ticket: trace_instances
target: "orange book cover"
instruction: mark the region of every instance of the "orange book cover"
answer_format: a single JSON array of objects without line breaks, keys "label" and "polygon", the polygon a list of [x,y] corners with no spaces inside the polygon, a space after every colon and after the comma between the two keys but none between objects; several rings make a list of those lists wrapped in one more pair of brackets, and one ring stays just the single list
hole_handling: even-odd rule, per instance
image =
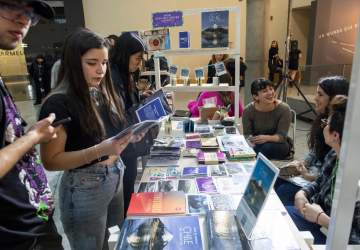
[{"label": "orange book cover", "polygon": [[133,193],[131,199],[127,213],[127,216],[136,216],[157,215],[180,214],[185,214],[186,210],[186,203],[185,194],[182,192],[175,191],[173,192],[151,192]]}]

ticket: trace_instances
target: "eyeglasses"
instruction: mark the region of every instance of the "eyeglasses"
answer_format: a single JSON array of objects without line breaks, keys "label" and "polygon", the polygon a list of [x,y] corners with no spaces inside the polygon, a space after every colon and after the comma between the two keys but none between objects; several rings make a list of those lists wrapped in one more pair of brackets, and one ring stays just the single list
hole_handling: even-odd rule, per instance
[{"label": "eyeglasses", "polygon": [[26,6],[0,1],[0,16],[5,19],[9,21],[14,21],[22,16],[26,16],[31,22],[31,26],[35,26],[39,21],[40,20],[40,16],[33,12],[33,10],[29,10]]},{"label": "eyeglasses", "polygon": [[320,127],[323,128],[325,128],[329,123],[328,119],[326,118],[322,118],[324,119],[321,119]]}]

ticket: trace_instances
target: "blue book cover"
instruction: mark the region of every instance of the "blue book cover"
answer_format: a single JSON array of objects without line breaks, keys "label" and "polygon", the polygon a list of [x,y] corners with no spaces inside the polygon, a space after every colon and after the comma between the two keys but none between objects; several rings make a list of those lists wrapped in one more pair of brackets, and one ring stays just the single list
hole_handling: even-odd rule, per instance
[{"label": "blue book cover", "polygon": [[190,41],[189,32],[185,31],[186,32],[179,32],[179,48],[190,48]]},{"label": "blue book cover", "polygon": [[207,176],[207,166],[199,166],[197,167],[185,167],[184,166],[182,175],[185,177],[186,176]]},{"label": "blue book cover", "polygon": [[167,114],[161,101],[159,97],[158,97],[153,100],[145,104],[138,109],[136,110],[136,114],[139,121],[140,122],[148,120],[157,120],[167,115]]},{"label": "blue book cover", "polygon": [[201,47],[204,48],[228,47],[229,43],[229,15],[229,11],[214,11],[212,12],[203,12],[201,16],[202,27],[201,36]]},{"label": "blue book cover", "polygon": [[117,250],[124,249],[130,250],[135,249],[141,250],[156,249],[173,250],[171,249],[188,250],[203,250],[200,228],[198,218],[197,216],[183,216],[181,217],[162,217],[150,218],[126,219],[123,225],[116,248]]}]

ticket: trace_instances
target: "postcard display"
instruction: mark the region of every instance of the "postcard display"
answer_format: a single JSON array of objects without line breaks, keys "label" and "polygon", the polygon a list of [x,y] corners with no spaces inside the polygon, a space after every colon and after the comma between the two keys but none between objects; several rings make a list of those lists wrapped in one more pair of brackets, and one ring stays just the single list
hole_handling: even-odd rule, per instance
[{"label": "postcard display", "polygon": [[[170,49],[151,51],[150,53],[154,54],[155,76],[156,87],[157,89],[161,88],[161,84],[160,75],[161,75],[159,57],[162,56],[189,56],[200,55],[225,54],[232,55],[235,59],[235,86],[230,86],[221,84],[218,86],[211,84],[200,84],[204,76],[204,70],[201,68],[194,68],[198,83],[190,84],[190,88],[186,84],[181,85],[171,84],[173,86],[165,86],[162,88],[166,91],[174,92],[219,91],[233,91],[235,94],[235,118],[238,119],[239,115],[239,105],[236,104],[240,101],[239,95],[240,75],[240,22],[240,7],[229,7],[229,8],[203,9],[191,9],[182,11],[183,16],[195,15],[199,15],[201,19],[201,48],[197,49],[191,48],[184,48],[188,46],[180,44],[180,49]],[[235,39],[233,48],[228,48],[229,42],[229,19],[230,13],[234,13],[236,16],[234,24],[235,24]],[[185,32],[178,35],[184,37],[184,41],[188,42],[190,47],[193,43],[190,42],[191,36]],[[185,83],[184,76],[180,75],[181,69],[174,73],[171,73],[174,78],[177,74],[183,81]]]},{"label": "postcard display", "polygon": [[[241,234],[234,215],[254,167],[255,161],[254,151],[249,147],[244,137],[237,132],[233,135],[227,134],[225,129],[215,129],[209,125],[195,125],[194,133],[182,133],[182,137],[167,135],[161,131],[152,151],[157,156],[164,154],[168,155],[156,164],[146,165],[136,192],[132,196],[128,212],[120,234],[116,249],[242,249],[246,249],[247,244],[255,249],[303,249],[304,243],[300,245],[298,238],[294,236],[284,216],[285,209],[274,192],[270,193],[267,202],[260,216],[254,232],[255,237],[251,240],[246,240]],[[226,153],[231,150],[245,152],[235,160],[229,161],[230,156]],[[182,121],[172,121],[173,131],[182,130]]]}]

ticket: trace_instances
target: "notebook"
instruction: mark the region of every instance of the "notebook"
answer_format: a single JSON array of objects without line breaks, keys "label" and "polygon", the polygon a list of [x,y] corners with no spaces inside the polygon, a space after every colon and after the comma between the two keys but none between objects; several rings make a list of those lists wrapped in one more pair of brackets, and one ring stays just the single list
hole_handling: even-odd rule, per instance
[{"label": "notebook", "polygon": [[279,173],[279,169],[272,163],[263,154],[259,153],[252,173],[243,195],[236,210],[236,220],[240,230],[244,233],[247,239],[251,239],[251,237],[257,222],[260,214],[265,204],[271,190],[276,180]]}]

